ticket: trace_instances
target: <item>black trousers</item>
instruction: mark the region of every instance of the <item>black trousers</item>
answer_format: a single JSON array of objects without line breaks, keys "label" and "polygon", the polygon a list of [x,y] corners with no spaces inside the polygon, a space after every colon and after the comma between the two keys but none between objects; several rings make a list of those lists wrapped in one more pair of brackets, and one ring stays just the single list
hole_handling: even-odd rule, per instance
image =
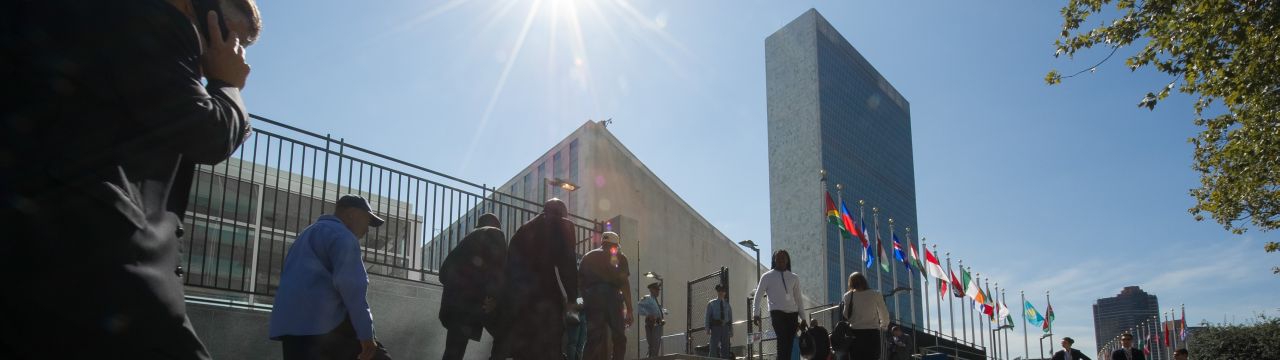
[{"label": "black trousers", "polygon": [[878,360],[880,355],[882,342],[882,335],[880,330],[876,329],[853,329],[851,334],[855,337],[852,341],[848,357],[849,360]]},{"label": "black trousers", "polygon": [[360,343],[356,336],[354,328],[349,319],[345,319],[341,324],[326,334],[304,336],[281,336],[283,360],[348,360],[356,358],[362,350]]},{"label": "black trousers", "polygon": [[446,342],[442,360],[460,360],[464,357],[468,344],[470,340],[467,336],[464,330],[458,329],[447,329]]},{"label": "black trousers", "polygon": [[798,327],[799,313],[790,313],[776,310],[770,311],[771,319],[771,323],[777,336],[776,346],[777,350],[775,359],[791,359],[794,349],[794,345],[797,334]]},{"label": "black trousers", "polygon": [[[620,360],[625,358],[627,342],[622,316],[622,303],[616,290],[589,291],[584,298],[584,309],[587,321],[587,339],[583,355],[583,359],[602,360],[614,359]],[[612,349],[608,346],[611,341]]]}]

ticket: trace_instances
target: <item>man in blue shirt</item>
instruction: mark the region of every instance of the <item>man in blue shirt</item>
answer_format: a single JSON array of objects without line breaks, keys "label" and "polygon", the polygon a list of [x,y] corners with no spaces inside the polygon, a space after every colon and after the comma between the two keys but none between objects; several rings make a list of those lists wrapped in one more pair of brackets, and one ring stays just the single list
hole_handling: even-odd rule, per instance
[{"label": "man in blue shirt", "polygon": [[664,316],[660,303],[658,301],[662,290],[661,283],[657,282],[647,285],[650,293],[641,299],[638,304],[637,316],[643,317],[645,321],[645,335],[648,347],[648,357],[659,357],[661,343],[662,327],[665,323]]},{"label": "man in blue shirt", "polygon": [[730,349],[730,339],[733,333],[732,326],[732,308],[728,299],[728,287],[723,284],[716,284],[717,298],[708,302],[705,314],[705,325],[707,333],[711,336],[709,346],[709,357],[733,359]]},{"label": "man in blue shirt", "polygon": [[365,198],[353,195],[345,195],[337,201],[334,215],[324,215],[300,234],[287,253],[270,321],[269,337],[282,342],[284,359],[371,359],[376,348],[373,338],[373,322],[366,296],[368,280],[358,239],[364,236],[370,228],[382,225],[385,221],[373,213]]}]

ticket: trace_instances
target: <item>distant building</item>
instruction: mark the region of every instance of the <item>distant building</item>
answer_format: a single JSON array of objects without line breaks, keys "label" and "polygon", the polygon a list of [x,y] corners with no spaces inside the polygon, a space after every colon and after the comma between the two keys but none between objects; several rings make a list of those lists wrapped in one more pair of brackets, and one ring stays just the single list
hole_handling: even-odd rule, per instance
[{"label": "distant building", "polygon": [[263,295],[272,295],[278,286],[284,257],[298,234],[323,214],[332,214],[336,199],[343,194],[358,194],[367,198],[376,213],[387,221],[384,226],[372,229],[361,241],[368,272],[416,280],[422,279],[422,273],[408,270],[422,257],[420,246],[416,246],[424,220],[409,203],[300,174],[251,162],[243,159],[233,158],[215,166],[204,165],[197,167],[183,224],[185,235],[181,240],[184,280],[190,294],[227,296],[227,290]]},{"label": "distant building", "polygon": [[[1098,351],[1109,351],[1107,344],[1120,335],[1126,332],[1132,332],[1133,328],[1159,315],[1159,307],[1157,297],[1144,291],[1137,286],[1127,286],[1117,296],[1108,298],[1101,298],[1093,305],[1095,336]],[[1164,359],[1153,352],[1153,359]],[[1158,326],[1158,321],[1152,322],[1154,326]]]},{"label": "distant building", "polygon": [[[818,171],[826,170],[827,190],[837,198],[836,184],[843,185],[843,197],[856,221],[864,223],[873,246],[879,233],[889,261],[894,261],[892,234],[897,233],[905,253],[910,244],[918,244],[916,236],[906,237],[907,228],[918,235],[910,111],[909,103],[819,12],[811,9],[768,37],[765,44],[770,185],[771,235],[773,250],[787,250],[795,260],[793,270],[804,279],[802,292],[822,304],[836,303],[846,289],[847,275],[857,270],[867,275],[872,287],[887,294],[896,287],[911,287],[917,290],[899,294],[889,299],[888,308],[898,322],[915,325],[923,323],[921,284],[914,282],[901,263],[894,263],[890,272],[864,266],[863,252],[858,242],[842,240],[835,226],[828,225],[824,217],[824,189]],[[860,210],[858,200],[866,201]]]},{"label": "distant building", "polygon": [[[497,188],[498,194],[489,195],[492,200],[514,204],[524,204],[530,210],[539,210],[540,202],[526,202],[511,197],[531,200],[558,197],[566,202],[570,213],[603,223],[606,228],[621,234],[621,250],[629,257],[633,300],[638,301],[648,293],[646,285],[658,280],[642,276],[647,272],[658,273],[665,282],[664,307],[670,311],[664,331],[664,353],[685,352],[683,335],[689,310],[699,311],[716,295],[709,289],[690,297],[687,283],[718,271],[723,266],[729,269],[729,288],[736,321],[745,320],[749,312],[746,306],[746,298],[756,285],[757,262],[753,255],[718,230],[664,183],[599,122],[588,121]],[[628,329],[628,357],[636,356],[643,322],[637,319],[637,324]],[[429,258],[443,256],[434,242],[445,240],[437,235],[428,246]],[[739,325],[732,344],[746,344],[747,329]],[[694,345],[706,345],[704,333],[695,334]],[[592,247],[598,245],[599,239],[594,238],[581,246]],[[520,224],[503,224],[515,228]]]}]

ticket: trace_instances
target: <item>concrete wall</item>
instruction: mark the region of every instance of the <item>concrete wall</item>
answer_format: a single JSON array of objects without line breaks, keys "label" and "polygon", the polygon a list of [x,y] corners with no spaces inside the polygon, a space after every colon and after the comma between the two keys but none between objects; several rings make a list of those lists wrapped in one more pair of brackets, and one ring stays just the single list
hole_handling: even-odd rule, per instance
[{"label": "concrete wall", "polygon": [[[374,318],[375,335],[388,349],[394,359],[439,359],[443,354],[445,331],[438,319],[441,289],[434,278],[428,279],[430,284],[373,276],[370,280],[368,298]],[[215,359],[281,359],[280,343],[267,339],[270,310],[257,310],[216,305],[209,305],[188,301],[188,313],[194,327]],[[488,358],[492,340],[486,332],[481,342],[469,342],[466,359],[481,360]]]},{"label": "concrete wall", "polygon": [[[587,124],[591,129],[584,136],[588,152],[584,179],[600,179],[588,184],[581,190],[585,215],[605,220],[621,214],[623,220],[619,229],[622,239],[622,249],[631,263],[633,300],[637,301],[649,291],[644,287],[655,280],[640,277],[644,272],[652,271],[662,275],[665,281],[665,306],[670,312],[663,335],[682,333],[687,325],[687,282],[719,270],[723,266],[730,269],[730,297],[734,306],[735,320],[745,320],[750,312],[746,307],[746,296],[755,289],[757,264],[754,257],[718,230],[679,197],[605,129],[595,124]],[[641,324],[629,329],[628,355],[634,357]],[[733,344],[746,343],[746,331],[737,331]],[[663,353],[684,352],[683,346],[674,348],[668,343]],[[692,300],[694,306],[704,306],[710,298]]]}]

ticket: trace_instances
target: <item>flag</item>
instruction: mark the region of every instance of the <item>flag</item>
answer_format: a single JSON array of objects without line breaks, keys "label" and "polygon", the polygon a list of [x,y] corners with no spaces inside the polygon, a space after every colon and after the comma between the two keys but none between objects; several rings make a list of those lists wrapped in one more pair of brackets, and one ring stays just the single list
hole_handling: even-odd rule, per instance
[{"label": "flag", "polygon": [[881,267],[884,271],[890,271],[890,266],[888,262],[889,259],[885,250],[882,240],[877,233],[877,247],[879,254],[880,261]]},{"label": "flag", "polygon": [[[973,287],[972,292],[968,295],[973,298],[974,302],[974,308],[979,311],[985,311],[982,304],[985,304],[986,296],[980,287]],[[971,284],[978,282],[974,280]]]},{"label": "flag", "polygon": [[997,308],[997,312],[998,316],[1006,318],[1011,318],[1009,311],[1009,310],[1005,304],[1001,301],[1000,303],[999,301]]},{"label": "flag", "polygon": [[1137,337],[1136,347],[1143,350],[1144,354],[1145,355],[1149,355],[1149,352],[1146,346],[1146,344],[1145,337],[1138,336],[1140,337]]},{"label": "flag", "polygon": [[833,225],[837,225],[841,231],[847,233],[848,231],[841,222],[840,217],[836,208],[835,203],[831,197],[829,192],[826,192],[825,197],[825,212],[828,218],[828,222]]},{"label": "flag", "polygon": [[981,289],[977,286],[976,281],[966,269],[962,267],[961,270],[961,278],[967,295],[972,298],[977,302],[983,302]]},{"label": "flag", "polygon": [[872,267],[875,259],[875,254],[870,247],[870,243],[867,237],[865,225],[865,218],[861,218],[858,225],[859,229],[858,235],[862,243],[864,250],[866,262],[865,266],[868,270]]},{"label": "flag", "polygon": [[964,298],[966,295],[964,290],[956,276],[954,270],[950,275],[951,280],[951,285],[953,288],[953,293],[955,297]]},{"label": "flag", "polygon": [[1182,310],[1180,324],[1180,340],[1185,341],[1187,336],[1187,330],[1185,316],[1185,306]]},{"label": "flag", "polygon": [[1164,331],[1164,344],[1166,347],[1171,346],[1170,331],[1168,322],[1163,323]]},{"label": "flag", "polygon": [[[868,236],[866,232],[865,222],[865,218],[860,217],[860,218],[857,224],[853,224],[859,229],[856,234],[859,238],[863,247],[868,249],[870,246],[870,242]],[[849,222],[852,222],[851,218]]]},{"label": "flag", "polygon": [[[859,238],[860,240],[865,238],[860,232],[851,217],[845,202],[841,198],[840,205],[840,221],[844,229],[847,229],[847,233],[853,237]],[[864,239],[861,244],[864,248],[867,246]]]},{"label": "flag", "polygon": [[941,299],[945,298],[946,295],[948,291],[949,286],[946,281],[939,281],[938,284],[939,288],[938,292],[939,294],[939,298]]},{"label": "flag", "polygon": [[865,247],[864,250],[866,261],[865,267],[868,269],[871,269],[874,263],[875,258],[875,254],[871,247]]},{"label": "flag", "polygon": [[1015,325],[1013,318],[1012,319],[1011,314],[1009,314],[1005,316],[1005,320],[1006,322],[1010,327],[1010,329],[1012,329],[1016,326]]},{"label": "flag", "polygon": [[1045,317],[1045,321],[1042,328],[1045,333],[1049,333],[1052,331],[1052,327],[1051,323],[1053,322],[1055,317],[1053,309],[1051,303],[1049,303],[1046,310]]},{"label": "flag", "polygon": [[914,244],[910,243],[910,239],[908,237],[909,247],[909,253],[912,266],[918,271],[924,272],[924,267],[921,263],[920,257]]},{"label": "flag", "polygon": [[987,315],[991,321],[995,321],[995,302],[994,298],[999,295],[990,291],[989,282],[986,291],[987,289],[987,294],[991,294],[989,297],[988,295],[983,303],[983,313]]},{"label": "flag", "polygon": [[912,268],[910,262],[908,262],[906,255],[905,255],[900,242],[896,234],[891,232],[891,237],[893,241],[893,248],[896,259],[904,265],[909,272]]},{"label": "flag", "polygon": [[929,275],[940,280],[943,283],[947,282],[948,275],[942,268],[936,256],[926,248],[925,251],[926,268]]},{"label": "flag", "polygon": [[1042,326],[1044,318],[1033,306],[1030,302],[1024,300],[1024,318],[1031,324],[1037,326]]}]

